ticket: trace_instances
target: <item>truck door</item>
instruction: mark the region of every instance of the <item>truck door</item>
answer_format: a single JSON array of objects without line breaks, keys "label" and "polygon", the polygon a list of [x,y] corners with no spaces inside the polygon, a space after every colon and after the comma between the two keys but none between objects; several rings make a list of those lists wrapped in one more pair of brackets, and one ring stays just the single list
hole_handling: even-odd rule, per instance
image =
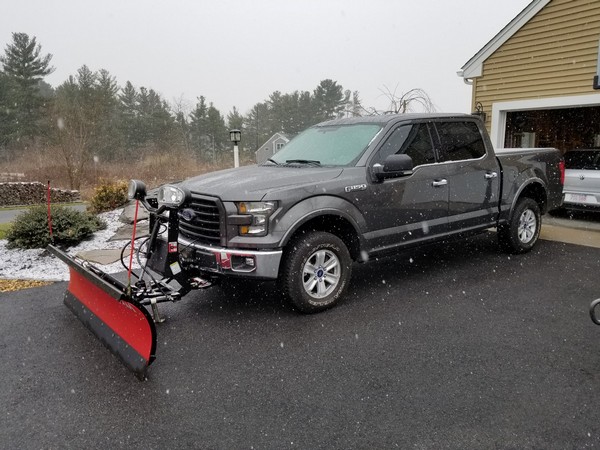
[{"label": "truck door", "polygon": [[369,166],[383,162],[388,155],[403,153],[409,155],[413,161],[414,167],[412,175],[386,179],[371,185],[373,194],[368,205],[364,205],[365,215],[369,230],[365,236],[370,243],[371,248],[375,251],[389,249],[413,242],[429,239],[447,232],[448,191],[445,166],[437,162],[436,152],[433,144],[430,125],[426,123],[402,123],[392,130],[369,162]]},{"label": "truck door", "polygon": [[500,181],[500,168],[497,160],[493,152],[488,152],[481,132],[478,125],[473,121],[459,119],[454,121],[443,121],[434,123],[439,139],[439,157],[446,167],[449,192],[448,226],[451,233],[486,228],[495,224],[498,212]]}]

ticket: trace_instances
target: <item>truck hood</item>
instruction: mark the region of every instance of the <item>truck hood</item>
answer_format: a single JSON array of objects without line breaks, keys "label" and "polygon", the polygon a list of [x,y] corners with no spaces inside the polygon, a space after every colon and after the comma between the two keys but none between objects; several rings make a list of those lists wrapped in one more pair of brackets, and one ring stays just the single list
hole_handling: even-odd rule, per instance
[{"label": "truck hood", "polygon": [[219,197],[222,201],[260,200],[269,192],[286,189],[305,189],[314,190],[316,185],[339,177],[343,170],[342,168],[289,167],[275,166],[258,166],[254,165],[208,173],[183,181],[181,185],[193,192]]}]

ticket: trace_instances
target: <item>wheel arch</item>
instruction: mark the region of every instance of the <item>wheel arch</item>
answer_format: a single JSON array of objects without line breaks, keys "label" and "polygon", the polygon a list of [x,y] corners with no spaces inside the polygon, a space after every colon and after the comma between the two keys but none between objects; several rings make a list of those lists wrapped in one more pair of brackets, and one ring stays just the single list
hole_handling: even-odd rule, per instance
[{"label": "wheel arch", "polygon": [[515,210],[516,206],[522,198],[530,198],[538,204],[542,215],[547,212],[547,205],[548,203],[547,190],[545,185],[540,178],[535,178],[522,185],[514,197],[510,211],[510,216],[511,218]]},{"label": "wheel arch", "polygon": [[364,247],[361,229],[364,229],[365,223],[364,219],[357,208],[349,202],[340,198],[328,196],[323,196],[306,200],[296,205],[286,213],[284,219],[279,221],[278,228],[285,230],[281,243],[282,248],[286,246],[292,239],[301,233],[306,233],[310,231],[322,231],[330,233],[342,240],[348,249],[353,260],[362,261],[361,252]]}]

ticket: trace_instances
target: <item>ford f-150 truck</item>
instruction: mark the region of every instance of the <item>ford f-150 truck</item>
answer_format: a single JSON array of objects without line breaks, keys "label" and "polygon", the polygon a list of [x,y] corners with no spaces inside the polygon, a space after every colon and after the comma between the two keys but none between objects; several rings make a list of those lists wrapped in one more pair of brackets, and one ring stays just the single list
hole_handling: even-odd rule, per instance
[{"label": "ford f-150 truck", "polygon": [[317,312],[333,306],[347,290],[354,262],[365,262],[374,257],[433,242],[466,236],[496,227],[500,246],[512,253],[528,252],[537,242],[543,213],[561,206],[564,163],[557,149],[517,149],[494,151],[481,119],[467,114],[404,114],[337,119],[316,125],[298,135],[264,164],[219,171],[158,188],[155,201],[177,213],[178,243],[164,243],[178,254],[178,269],[203,276],[278,281],[282,291],[301,312]]}]

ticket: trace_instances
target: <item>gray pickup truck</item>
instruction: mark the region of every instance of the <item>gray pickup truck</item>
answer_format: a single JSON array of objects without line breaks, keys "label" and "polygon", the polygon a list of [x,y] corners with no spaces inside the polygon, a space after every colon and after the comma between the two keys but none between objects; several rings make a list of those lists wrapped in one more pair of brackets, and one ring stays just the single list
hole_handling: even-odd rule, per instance
[{"label": "gray pickup truck", "polygon": [[[277,280],[283,292],[301,312],[316,312],[333,306],[344,294],[350,281],[353,262],[366,262],[374,257],[433,242],[466,236],[495,227],[501,247],[512,253],[528,252],[535,244],[540,232],[542,214],[561,205],[564,164],[557,149],[520,149],[494,151],[480,118],[461,114],[404,114],[338,119],[313,126],[296,137],[264,164],[214,172],[158,188],[156,202],[177,212],[179,265],[187,272],[215,278]],[[169,248],[177,247],[177,243],[168,243]]]}]

